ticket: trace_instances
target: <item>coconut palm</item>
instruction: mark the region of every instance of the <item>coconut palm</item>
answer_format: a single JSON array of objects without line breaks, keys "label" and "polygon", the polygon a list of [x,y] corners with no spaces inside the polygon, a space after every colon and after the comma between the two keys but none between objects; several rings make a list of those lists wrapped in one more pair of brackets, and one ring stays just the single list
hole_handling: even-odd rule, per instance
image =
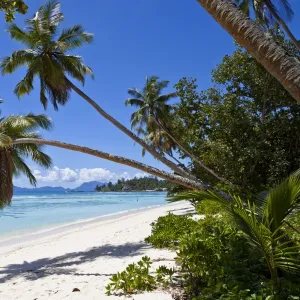
[{"label": "coconut palm", "polygon": [[259,62],[263,65],[266,70],[275,77],[292,96],[300,103],[300,61],[296,57],[292,56],[284,49],[266,32],[261,27],[248,17],[234,4],[232,0],[197,0],[200,5],[239,43],[242,46]]},{"label": "coconut palm", "polygon": [[250,15],[251,8],[255,15],[256,19],[257,19],[264,24],[268,25],[274,21],[274,20],[280,24],[298,50],[300,51],[300,46],[299,42],[292,33],[287,25],[286,21],[291,21],[293,17],[294,13],[290,5],[289,1],[285,0],[281,0],[276,4],[271,0],[235,0],[235,1],[243,11],[245,14]]},{"label": "coconut palm", "polygon": [[287,217],[300,206],[300,172],[298,171],[285,180],[280,184],[266,193],[260,193],[257,197],[256,205],[249,202],[246,206],[239,196],[233,196],[231,202],[212,191],[205,192],[205,191],[186,192],[170,198],[170,201],[188,200],[197,201],[211,202],[220,204],[226,213],[237,226],[248,238],[251,245],[261,252],[269,269],[271,277],[274,283],[275,290],[279,288],[279,281],[278,270],[280,269],[292,273],[300,273],[300,247],[295,245],[288,237],[283,228],[288,225]]},{"label": "coconut palm", "polygon": [[170,81],[160,81],[156,75],[149,78],[146,76],[146,82],[142,92],[136,88],[132,88],[128,90],[129,95],[133,96],[135,98],[130,98],[125,101],[126,106],[130,105],[138,108],[138,110],[131,115],[131,126],[136,129],[138,134],[146,132],[155,135],[157,131],[161,130],[161,131],[165,132],[169,139],[173,141],[184,153],[202,168],[203,168],[218,179],[226,183],[232,185],[229,181],[215,173],[212,169],[203,164],[201,160],[194,155],[191,150],[180,141],[172,134],[170,129],[171,123],[171,113],[174,107],[167,102],[178,96],[174,93],[162,94],[163,89],[167,87]]},{"label": "coconut palm", "polygon": [[125,102],[125,106],[134,106],[139,109],[131,115],[131,124],[132,128],[136,129],[139,134],[145,127],[147,132],[155,131],[161,128],[160,124],[164,124],[164,127],[169,122],[170,114],[172,110],[172,105],[168,104],[169,101],[177,97],[177,95],[175,92],[164,94],[162,94],[162,90],[168,87],[169,81],[164,80],[159,82],[159,77],[155,76],[148,77],[147,75],[145,85],[142,91],[141,91],[136,88],[132,88],[128,89],[128,94],[134,98],[128,98]]},{"label": "coconut palm", "polygon": [[51,165],[51,160],[49,156],[42,151],[42,146],[37,144],[25,144],[11,145],[12,141],[19,138],[38,138],[41,136],[33,130],[40,129],[51,129],[51,121],[44,115],[39,115],[29,114],[24,116],[9,116],[0,118],[0,208],[10,203],[13,193],[13,176],[17,177],[22,174],[26,176],[32,185],[36,185],[36,179],[24,159],[31,157],[32,161],[45,168],[49,168]]},{"label": "coconut palm", "polygon": [[17,85],[15,89],[15,94],[20,97],[31,92],[34,88],[34,79],[38,78],[40,85],[40,100],[46,109],[49,100],[57,111],[59,105],[65,105],[69,100],[71,91],[74,91],[97,110],[101,115],[139,144],[155,157],[180,175],[191,176],[169,160],[163,157],[150,146],[106,112],[71,81],[72,78],[84,84],[86,76],[93,76],[91,68],[84,64],[80,56],[72,54],[74,50],[85,44],[90,44],[93,40],[93,35],[84,31],[84,29],[80,24],[60,31],[60,24],[63,20],[63,15],[60,11],[60,4],[56,1],[50,1],[41,7],[37,12],[34,17],[25,21],[27,27],[23,30],[15,24],[9,25],[8,31],[13,39],[23,44],[27,49],[14,51],[10,57],[3,58],[0,66],[3,74],[8,74],[12,73],[17,69],[23,66],[27,66],[27,72],[25,76]]}]

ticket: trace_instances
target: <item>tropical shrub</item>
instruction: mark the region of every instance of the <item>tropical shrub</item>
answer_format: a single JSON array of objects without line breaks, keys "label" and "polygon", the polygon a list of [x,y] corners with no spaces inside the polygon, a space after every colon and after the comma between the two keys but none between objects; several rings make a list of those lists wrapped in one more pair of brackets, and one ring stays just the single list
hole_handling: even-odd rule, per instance
[{"label": "tropical shrub", "polygon": [[159,217],[157,221],[152,223],[152,230],[151,235],[144,240],[148,243],[151,243],[154,247],[159,248],[173,248],[177,246],[180,239],[182,235],[186,234],[191,233],[197,224],[191,217],[186,215],[182,216],[175,215],[171,213],[167,214],[169,215],[163,217]]},{"label": "tropical shrub", "polygon": [[198,299],[217,299],[226,293],[234,293],[237,295],[242,290],[246,289],[255,284],[261,279],[266,280],[267,268],[260,263],[261,257],[259,252],[250,250],[245,237],[243,233],[237,230],[224,219],[218,216],[207,216],[204,220],[199,220],[197,228],[193,233],[186,235],[181,239],[176,259],[180,266],[183,275],[186,294],[190,297],[203,296]]},{"label": "tropical shrub", "polygon": [[150,275],[150,268],[152,264],[149,257],[145,256],[136,264],[134,263],[128,265],[124,271],[118,273],[113,275],[110,279],[111,282],[106,286],[106,294],[109,295],[115,294],[118,295],[128,295],[144,291],[151,291],[160,286],[167,287],[172,280],[172,277],[176,271],[165,266],[161,266],[155,270],[156,276]]},{"label": "tropical shrub", "polygon": [[[234,243],[235,247],[229,251],[225,251],[233,255],[237,246],[244,247],[242,253],[248,253],[244,260],[249,260],[253,253],[258,253],[262,258],[258,260],[265,264],[253,273],[259,276],[264,275],[263,283],[267,281],[266,285],[270,287],[270,295],[287,299],[287,295],[291,295],[291,291],[295,292],[298,297],[300,294],[299,281],[296,276],[300,274],[300,247],[289,231],[294,227],[289,226],[288,231],[286,226],[288,217],[294,212],[296,213],[300,198],[300,179],[299,172],[296,172],[276,187],[271,190],[266,194],[260,194],[255,204],[248,202],[246,205],[239,196],[232,196],[231,201],[226,200],[216,193],[209,191],[199,191],[183,193],[174,197],[176,200],[185,199],[195,199],[209,203],[216,203],[221,206],[226,212],[226,217],[235,228],[243,233],[243,240]],[[209,243],[210,237],[203,239],[201,234],[196,233],[180,243],[179,249],[182,249],[181,256],[187,257],[191,251],[192,254],[186,263],[182,258],[183,269],[187,264],[187,271],[192,268],[193,259],[197,259],[194,263],[195,267],[205,260],[211,259],[210,266],[217,262],[211,258],[211,254],[219,256],[218,251],[223,248],[218,248],[218,238],[212,243],[214,249],[212,250]],[[231,257],[227,266],[226,261],[226,256],[224,259],[224,247],[221,253],[223,267],[232,266],[239,260],[235,257]],[[249,279],[247,288],[252,291],[251,283],[256,282],[255,280]],[[202,264],[201,274],[195,274],[205,281]],[[228,240],[221,244],[229,247],[230,244]],[[223,268],[226,273],[226,277],[230,274],[229,270]],[[298,288],[293,289],[296,284],[298,282]],[[251,261],[250,268],[255,265]],[[294,233],[299,233],[295,227]],[[233,273],[235,280],[237,274]],[[247,274],[244,270],[243,277]],[[208,287],[212,284],[208,281]],[[268,272],[262,271],[267,268]],[[262,282],[258,279],[257,283]],[[201,257],[202,253],[206,254]]]},{"label": "tropical shrub", "polygon": [[133,263],[128,265],[124,271],[118,273],[113,275],[110,279],[111,283],[106,286],[106,294],[111,295],[114,293],[119,294],[123,294],[127,295],[141,291],[150,291],[154,290],[156,286],[156,282],[154,277],[149,274],[149,270],[151,266],[150,257],[144,256],[137,264]]}]

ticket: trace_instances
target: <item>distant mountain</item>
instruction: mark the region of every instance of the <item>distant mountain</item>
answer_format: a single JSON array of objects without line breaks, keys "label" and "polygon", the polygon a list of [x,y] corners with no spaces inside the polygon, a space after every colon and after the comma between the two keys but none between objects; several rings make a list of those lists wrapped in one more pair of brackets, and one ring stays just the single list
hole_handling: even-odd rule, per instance
[{"label": "distant mountain", "polygon": [[70,189],[66,189],[62,187],[52,187],[48,186],[37,188],[23,188],[15,186],[14,187],[14,191],[15,193],[22,192],[61,192],[70,191]]},{"label": "distant mountain", "polygon": [[86,182],[82,184],[78,187],[72,190],[72,192],[90,192],[95,191],[95,189],[97,185],[102,186],[103,184],[107,184],[105,182],[93,181],[89,182]]},{"label": "distant mountain", "polygon": [[61,187],[52,187],[48,186],[36,188],[23,188],[15,186],[14,187],[14,193],[28,192],[32,193],[33,192],[39,192],[37,193],[46,192],[91,192],[95,191],[96,186],[106,184],[105,182],[92,181],[90,182],[86,182],[82,184],[78,187],[74,189],[65,188]]}]

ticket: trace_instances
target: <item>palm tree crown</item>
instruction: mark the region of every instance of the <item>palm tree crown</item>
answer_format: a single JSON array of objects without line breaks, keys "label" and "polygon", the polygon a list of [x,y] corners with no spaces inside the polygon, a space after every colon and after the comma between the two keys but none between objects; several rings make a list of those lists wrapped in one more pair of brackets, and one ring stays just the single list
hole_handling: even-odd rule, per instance
[{"label": "palm tree crown", "polygon": [[9,116],[0,118],[0,208],[10,203],[13,193],[13,176],[17,177],[22,174],[24,174],[32,185],[36,185],[36,179],[23,159],[30,158],[33,160],[32,161],[45,168],[51,168],[51,158],[42,151],[42,146],[35,144],[21,144],[13,145],[11,144],[13,140],[21,138],[40,138],[40,135],[33,130],[40,129],[50,129],[52,125],[51,121],[44,115],[29,114],[24,116]]},{"label": "palm tree crown", "polygon": [[126,100],[125,105],[135,106],[139,109],[131,115],[131,126],[137,130],[138,134],[149,134],[158,130],[159,129],[158,122],[165,125],[169,122],[170,115],[173,106],[166,103],[173,98],[177,97],[177,94],[174,92],[166,94],[162,94],[162,90],[168,86],[169,81],[164,80],[159,82],[159,77],[155,76],[146,77],[146,82],[144,87],[142,91],[141,91],[136,88],[132,88],[128,90],[129,95],[133,97]]},{"label": "palm tree crown", "polygon": [[33,89],[33,82],[35,77],[39,77],[40,83],[40,100],[46,109],[49,98],[55,109],[58,110],[58,104],[64,105],[69,98],[71,88],[68,81],[67,76],[68,75],[78,80],[84,85],[86,75],[92,75],[92,70],[84,64],[80,56],[68,54],[67,53],[85,44],[93,42],[93,35],[85,32],[81,25],[77,25],[63,30],[59,33],[59,26],[63,19],[63,15],[60,11],[60,4],[55,1],[50,1],[44,5],[38,10],[33,18],[26,20],[26,29],[21,29],[15,24],[11,24],[8,29],[12,39],[20,42],[28,48],[26,49],[13,52],[11,56],[3,58],[0,66],[3,74],[13,73],[18,68],[25,65],[28,67],[26,75],[17,85],[14,91],[17,96],[20,97],[27,93],[28,95]]}]

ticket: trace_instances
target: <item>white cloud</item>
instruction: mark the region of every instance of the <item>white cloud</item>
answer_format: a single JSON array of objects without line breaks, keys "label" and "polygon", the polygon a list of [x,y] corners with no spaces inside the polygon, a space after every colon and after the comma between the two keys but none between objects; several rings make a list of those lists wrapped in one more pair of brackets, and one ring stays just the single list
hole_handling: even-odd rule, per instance
[{"label": "white cloud", "polygon": [[55,166],[53,169],[42,173],[40,170],[36,169],[32,170],[34,175],[38,181],[39,185],[46,183],[51,185],[52,183],[56,185],[60,184],[64,185],[69,183],[76,184],[80,184],[84,182],[95,181],[103,181],[107,182],[110,181],[115,182],[119,179],[123,178],[126,180],[135,177],[139,178],[144,177],[149,175],[146,173],[138,173],[132,176],[127,172],[119,173],[115,173],[103,168],[84,168],[80,169],[62,168]]},{"label": "white cloud", "polygon": [[136,179],[137,178],[141,178],[149,176],[149,174],[145,173],[139,173],[135,174]]}]

